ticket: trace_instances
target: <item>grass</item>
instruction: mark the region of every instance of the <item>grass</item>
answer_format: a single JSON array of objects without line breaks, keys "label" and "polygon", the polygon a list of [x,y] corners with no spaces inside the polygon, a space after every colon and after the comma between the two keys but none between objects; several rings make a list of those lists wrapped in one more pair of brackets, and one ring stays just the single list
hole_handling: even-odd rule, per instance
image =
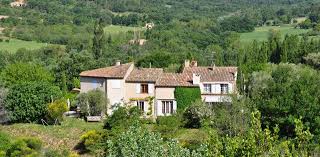
[{"label": "grass", "polygon": [[281,33],[283,39],[286,34],[293,35],[297,35],[308,32],[310,30],[294,28],[293,26],[265,26],[261,27],[257,27],[255,30],[255,31],[247,33],[241,33],[240,37],[240,41],[244,43],[252,42],[253,40],[262,41],[266,41],[268,38],[270,28],[271,29],[279,30]]},{"label": "grass", "polygon": [[110,25],[106,27],[105,26],[104,30],[106,34],[110,34],[112,35],[114,34],[125,33],[129,31],[144,31],[145,29],[146,28],[139,27],[123,26],[114,25]]},{"label": "grass", "polygon": [[48,45],[45,43],[40,43],[33,41],[26,41],[15,39],[10,39],[10,41],[8,42],[2,41],[4,42],[0,42],[0,50],[9,51],[7,52],[14,53],[18,50],[22,48],[25,48],[29,50],[39,49]]},{"label": "grass", "polygon": [[104,123],[88,123],[82,120],[70,118],[67,118],[61,125],[53,126],[46,126],[39,124],[20,124],[4,125],[0,125],[0,131],[4,132],[8,134],[13,137],[37,137],[43,141],[45,147],[57,150],[62,150],[67,149],[71,150],[79,143],[81,135],[90,130],[101,130]]}]

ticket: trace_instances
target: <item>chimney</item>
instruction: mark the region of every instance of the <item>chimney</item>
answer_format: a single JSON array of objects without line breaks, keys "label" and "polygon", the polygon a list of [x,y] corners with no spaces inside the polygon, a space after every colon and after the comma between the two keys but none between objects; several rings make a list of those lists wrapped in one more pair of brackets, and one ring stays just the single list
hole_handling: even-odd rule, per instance
[{"label": "chimney", "polygon": [[184,67],[190,67],[190,61],[189,60],[185,60],[184,65]]},{"label": "chimney", "polygon": [[191,67],[197,67],[197,61],[193,60],[192,62],[191,60]]},{"label": "chimney", "polygon": [[199,85],[200,84],[201,76],[200,74],[193,74],[193,84],[195,85]]},{"label": "chimney", "polygon": [[118,66],[122,65],[121,64],[121,61],[119,60],[117,60],[115,65]]}]

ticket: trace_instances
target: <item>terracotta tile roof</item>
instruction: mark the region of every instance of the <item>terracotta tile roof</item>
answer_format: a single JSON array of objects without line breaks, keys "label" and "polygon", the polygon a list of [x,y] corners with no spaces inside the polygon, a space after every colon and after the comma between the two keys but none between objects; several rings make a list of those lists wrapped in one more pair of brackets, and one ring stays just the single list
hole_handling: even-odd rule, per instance
[{"label": "terracotta tile roof", "polygon": [[159,77],[163,72],[163,69],[159,68],[135,68],[130,74],[126,80],[126,81],[131,82],[156,82]]},{"label": "terracotta tile roof", "polygon": [[94,77],[111,78],[124,78],[128,70],[133,63],[126,63],[128,64],[124,64],[117,66],[106,67],[104,68],[96,69],[82,72],[81,74],[80,72],[80,76],[85,77]]},{"label": "terracotta tile roof", "polygon": [[[237,71],[237,67],[185,67],[182,73],[188,75],[192,77],[192,74],[200,74],[201,76],[201,82],[217,82],[230,81],[234,81],[234,73],[235,75]],[[192,78],[191,79],[192,81]]]},{"label": "terracotta tile roof", "polygon": [[192,87],[197,86],[192,84],[192,75],[191,77],[188,75],[180,73],[163,73],[159,78],[156,83],[156,86],[165,87],[175,87],[179,86],[186,87]]}]

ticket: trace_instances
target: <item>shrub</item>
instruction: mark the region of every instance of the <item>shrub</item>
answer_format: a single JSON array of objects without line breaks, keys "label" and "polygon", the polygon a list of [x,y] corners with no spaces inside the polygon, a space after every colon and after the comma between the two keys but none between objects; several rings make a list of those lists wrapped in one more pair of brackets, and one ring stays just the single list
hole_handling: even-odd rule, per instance
[{"label": "shrub", "polygon": [[21,138],[12,143],[12,144],[8,150],[7,149],[6,155],[9,156],[28,156],[32,157],[39,156],[39,152],[42,146],[42,144],[40,140],[39,139],[31,138]]},{"label": "shrub", "polygon": [[50,150],[48,150],[44,153],[44,157],[76,157],[80,156],[78,154],[74,152],[70,152],[69,150],[64,150],[61,152],[60,152],[56,150],[48,149]]},{"label": "shrub", "polygon": [[183,114],[184,124],[185,122],[185,127],[190,128],[199,128],[204,125],[205,120],[209,118],[213,117],[213,112],[208,106],[208,105],[199,100],[199,101],[194,102],[191,106],[186,109]]},{"label": "shrub", "polygon": [[95,130],[90,130],[92,131],[89,131],[84,134],[80,137],[81,142],[85,147],[86,150],[94,151],[96,149],[95,146],[102,137],[101,133],[99,133],[99,132]]},{"label": "shrub", "polygon": [[38,122],[47,115],[47,105],[51,100],[55,98],[60,97],[61,93],[58,87],[52,85],[47,83],[41,82],[34,82],[30,83],[26,83],[18,84],[14,86],[10,89],[7,97],[5,101],[5,107],[9,114],[10,120],[14,122]]},{"label": "shrub", "polygon": [[108,120],[105,121],[104,128],[105,128],[109,130],[113,130],[115,134],[120,133],[124,131],[132,125],[140,121],[141,111],[136,107],[118,107],[118,109],[114,111],[112,115],[106,119]]},{"label": "shrub", "polygon": [[11,141],[9,135],[6,134],[2,132],[0,132],[0,151],[4,151],[4,152],[10,147]]},{"label": "shrub", "polygon": [[101,90],[97,89],[93,90],[92,90],[86,93],[81,93],[76,99],[76,103],[80,106],[81,112],[84,116],[88,116],[89,115],[94,116],[98,116],[105,112],[105,111],[107,107],[107,103],[105,95]]},{"label": "shrub", "polygon": [[63,121],[63,113],[67,112],[68,111],[68,107],[66,101],[64,100],[58,100],[54,102],[49,104],[48,107],[48,113],[50,120],[54,120],[52,121],[58,120],[59,122]]},{"label": "shrub", "polygon": [[162,138],[163,137],[166,139],[172,138],[172,137],[176,132],[182,124],[181,122],[181,118],[177,115],[173,116],[171,116],[159,117],[157,119],[157,123],[156,130],[162,134]]},{"label": "shrub", "polygon": [[199,99],[201,99],[201,95],[200,88],[191,88],[181,87],[177,87],[174,92],[177,103],[177,106],[178,110],[182,111],[189,106],[194,102]]}]

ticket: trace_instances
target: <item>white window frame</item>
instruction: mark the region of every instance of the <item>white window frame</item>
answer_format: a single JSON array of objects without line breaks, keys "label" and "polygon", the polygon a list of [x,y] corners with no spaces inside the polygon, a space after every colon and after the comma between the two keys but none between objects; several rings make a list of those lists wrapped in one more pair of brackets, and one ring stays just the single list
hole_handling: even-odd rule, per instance
[{"label": "white window frame", "polygon": [[220,84],[221,90],[221,94],[229,94],[229,84]]},{"label": "white window frame", "polygon": [[163,100],[162,102],[161,100],[162,110],[161,112],[163,115],[172,114],[174,113],[174,101],[172,100]]},{"label": "white window frame", "polygon": [[[144,112],[145,112],[145,104],[146,106],[145,101],[136,101],[136,106],[137,104],[138,109]],[[142,105],[142,109],[141,107]]]},{"label": "white window frame", "polygon": [[212,85],[210,84],[205,83],[204,85],[203,83],[203,89],[204,93],[212,93]]}]

